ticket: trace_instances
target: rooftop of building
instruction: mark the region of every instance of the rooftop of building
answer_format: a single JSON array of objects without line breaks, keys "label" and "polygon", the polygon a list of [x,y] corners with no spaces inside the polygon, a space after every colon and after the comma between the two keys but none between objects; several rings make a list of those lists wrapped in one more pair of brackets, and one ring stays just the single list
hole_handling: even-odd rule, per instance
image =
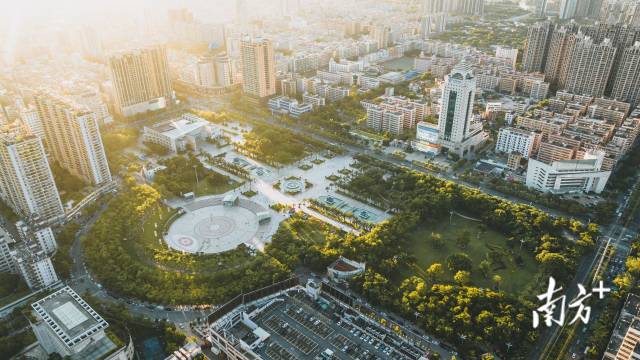
[{"label": "rooftop of building", "polygon": [[[320,296],[315,300],[300,286],[296,286],[267,299],[257,301],[241,310],[237,308],[226,319],[235,319],[226,323],[224,328],[216,327],[220,324],[214,323],[214,329],[228,339],[234,339],[237,348],[251,359],[347,359],[352,358],[417,360],[424,356],[425,351],[405,341],[392,331],[333,298],[322,291]],[[327,284],[322,284],[323,290]]]},{"label": "rooftop of building", "polygon": [[65,287],[31,304],[39,319],[45,322],[48,326],[66,346],[71,347],[82,341],[87,337],[95,333],[108,327],[108,323],[98,314],[74,291],[69,287]]},{"label": "rooftop of building", "polygon": [[181,117],[156,124],[153,125],[149,128],[166,136],[173,139],[179,138],[193,131],[201,128],[209,124],[207,121],[192,114],[183,114]]},{"label": "rooftop of building", "polygon": [[606,353],[616,354],[622,343],[624,337],[630,327],[634,327],[635,329],[640,330],[638,327],[640,324],[638,316],[640,315],[640,297],[633,294],[629,294],[622,309],[621,310],[616,323],[609,342],[606,349]]}]

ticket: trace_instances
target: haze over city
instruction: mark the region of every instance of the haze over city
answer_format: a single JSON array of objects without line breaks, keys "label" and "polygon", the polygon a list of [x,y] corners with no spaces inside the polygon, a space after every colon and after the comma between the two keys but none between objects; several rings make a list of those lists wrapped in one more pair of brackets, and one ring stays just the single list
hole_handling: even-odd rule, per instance
[{"label": "haze over city", "polygon": [[640,358],[640,146],[640,0],[166,0],[60,1],[30,0],[0,2],[0,359],[163,360],[205,359],[258,360],[451,360],[588,359],[627,360]]}]

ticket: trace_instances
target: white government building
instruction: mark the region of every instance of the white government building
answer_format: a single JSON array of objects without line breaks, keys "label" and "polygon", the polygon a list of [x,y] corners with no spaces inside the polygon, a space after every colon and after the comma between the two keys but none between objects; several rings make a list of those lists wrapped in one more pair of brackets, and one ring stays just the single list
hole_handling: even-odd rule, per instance
[{"label": "white government building", "polygon": [[604,189],[612,171],[601,171],[604,154],[601,150],[596,152],[589,152],[585,154],[584,159],[554,161],[550,164],[534,159],[529,159],[526,180],[527,187],[534,188],[540,191],[554,193],[558,194],[576,192],[588,192],[601,193]]},{"label": "white government building", "polygon": [[168,149],[174,153],[186,150],[189,145],[196,151],[198,141],[204,141],[212,135],[212,127],[209,122],[195,115],[188,113],[184,113],[181,117],[163,122],[150,126],[145,126],[143,130],[143,141],[158,144]]}]

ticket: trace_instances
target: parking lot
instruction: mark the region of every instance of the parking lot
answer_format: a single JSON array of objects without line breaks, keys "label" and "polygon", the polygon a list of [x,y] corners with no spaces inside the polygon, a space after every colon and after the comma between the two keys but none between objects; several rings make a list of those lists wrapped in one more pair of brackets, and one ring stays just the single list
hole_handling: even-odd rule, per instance
[{"label": "parking lot", "polygon": [[272,304],[268,309],[252,320],[270,333],[269,339],[255,351],[266,359],[278,360],[283,359],[303,359],[384,360],[388,359],[401,360],[416,360],[425,353],[413,345],[405,342],[396,335],[364,318],[352,310],[326,298],[321,298],[317,301],[310,300],[303,292],[289,292],[289,296],[283,297],[285,301]]}]

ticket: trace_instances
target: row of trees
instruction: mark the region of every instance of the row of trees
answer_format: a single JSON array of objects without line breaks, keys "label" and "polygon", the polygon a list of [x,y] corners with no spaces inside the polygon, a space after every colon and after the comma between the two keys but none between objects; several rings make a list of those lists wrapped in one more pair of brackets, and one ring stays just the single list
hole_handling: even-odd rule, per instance
[{"label": "row of trees", "polygon": [[254,128],[251,132],[244,134],[244,144],[238,145],[240,149],[254,155],[256,157],[269,163],[285,165],[290,164],[303,158],[306,156],[306,149],[305,144],[295,137],[292,133],[280,131],[274,128],[265,126],[259,126]]},{"label": "row of trees", "polygon": [[119,173],[121,169],[128,167],[130,162],[123,150],[136,145],[139,134],[138,130],[134,128],[122,128],[104,132],[102,134],[102,140],[108,160],[110,169],[113,174]]},{"label": "row of trees", "polygon": [[503,194],[511,195],[523,200],[534,202],[537,204],[550,208],[559,210],[577,216],[582,216],[591,212],[591,210],[579,202],[571,199],[561,198],[556,195],[550,194],[542,194],[534,190],[527,188],[524,184],[515,182],[510,182],[497,178],[493,178],[488,182],[488,186],[493,189],[498,191]]},{"label": "row of trees", "polygon": [[[522,299],[494,290],[468,286],[471,261],[464,253],[454,254],[447,259],[446,264],[437,264],[427,269],[425,279],[415,276],[402,280],[399,290],[393,286],[402,270],[415,259],[404,250],[409,248],[410,234],[418,224],[441,222],[452,210],[464,212],[483,221],[487,226],[512,238],[522,240],[523,249],[529,250],[541,266],[532,280],[540,289],[550,275],[561,281],[567,281],[575,269],[578,257],[593,245],[598,230],[594,223],[586,226],[578,221],[562,218],[554,218],[533,207],[511,203],[452,182],[386,165],[384,170],[371,163],[367,166],[360,166],[361,170],[340,184],[349,191],[367,198],[373,203],[383,204],[399,212],[392,219],[379,225],[369,233],[359,237],[349,236],[338,245],[338,253],[368,264],[368,271],[354,283],[355,287],[373,302],[400,312],[408,318],[416,316],[419,325],[455,344],[467,355],[477,355],[491,349],[510,359],[524,358],[534,342],[536,334],[530,330],[531,299]],[[445,267],[454,274],[454,283],[442,283]],[[466,246],[465,236],[461,235],[456,241],[461,249]],[[494,281],[497,288],[503,279],[497,277]],[[435,233],[433,242],[439,242]]]},{"label": "row of trees", "polygon": [[206,182],[212,186],[223,186],[228,183],[229,178],[217,172],[208,169],[192,154],[176,156],[162,161],[161,164],[167,168],[157,172],[154,178],[154,182],[164,195],[177,196],[189,192],[194,191],[197,182]]},{"label": "row of trees", "polygon": [[354,281],[354,287],[372,302],[398,312],[410,320],[417,316],[417,324],[458,346],[464,354],[473,356],[489,351],[495,351],[510,359],[524,358],[535,339],[535,334],[530,330],[532,305],[528,301],[498,291],[469,286],[469,268],[464,255],[451,256],[445,265],[454,273],[455,283],[443,283],[438,269],[431,269],[432,276],[424,278],[414,276],[404,279],[398,274],[415,260],[407,251],[410,240],[409,234],[421,223],[441,221],[452,210],[461,210],[482,220],[488,226],[511,237],[524,240],[523,247],[533,253],[541,266],[534,282],[550,275],[565,281],[573,271],[578,256],[593,243],[597,228],[593,225],[586,226],[576,221],[553,217],[532,207],[510,203],[475,190],[433,177],[408,171],[385,164],[386,171],[366,166],[345,185],[350,191],[394,206],[399,214],[360,236],[333,233],[325,235],[321,242],[308,236],[302,219],[293,220],[280,227],[263,253],[259,253],[252,259],[235,267],[209,273],[171,271],[139,257],[130,251],[127,242],[137,242],[140,237],[140,225],[160,198],[160,193],[148,186],[133,186],[122,191],[98,221],[84,241],[88,264],[106,287],[117,293],[155,302],[178,304],[220,303],[241,292],[257,288],[285,278],[297,267],[304,266],[320,271],[340,255],[367,263],[369,271]]},{"label": "row of trees", "polygon": [[606,304],[596,323],[593,325],[592,332],[587,342],[587,358],[593,360],[602,358],[610,338],[620,311],[629,293],[630,294],[640,295],[640,239],[636,236],[631,245],[631,250],[629,256],[626,261],[626,270],[614,278],[613,282],[617,289],[612,295],[606,299]]},{"label": "row of trees", "polygon": [[202,304],[221,303],[242,292],[261,287],[285,279],[288,275],[286,267],[271,257],[260,253],[251,260],[234,267],[215,272],[200,273],[176,271],[159,266],[151,259],[140,258],[137,253],[130,250],[132,246],[127,242],[139,242],[142,234],[142,225],[148,215],[158,204],[160,193],[149,185],[141,185],[122,189],[119,195],[111,201],[108,208],[97,221],[83,241],[87,263],[100,282],[114,293],[157,303],[180,304]]}]

